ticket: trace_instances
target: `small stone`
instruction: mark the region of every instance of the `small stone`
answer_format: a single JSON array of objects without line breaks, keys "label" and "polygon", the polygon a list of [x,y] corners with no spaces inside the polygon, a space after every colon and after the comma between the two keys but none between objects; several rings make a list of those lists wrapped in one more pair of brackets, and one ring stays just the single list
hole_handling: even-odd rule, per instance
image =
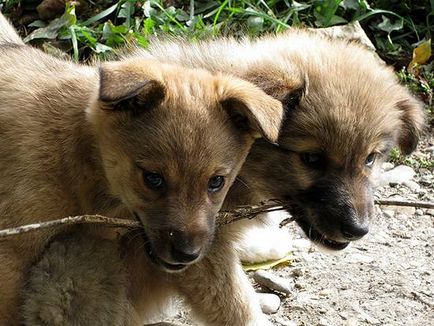
[{"label": "small stone", "polygon": [[279,292],[289,295],[293,293],[293,283],[289,280],[275,275],[271,272],[263,270],[257,270],[253,275],[253,279],[260,285]]},{"label": "small stone", "polygon": [[416,209],[415,211],[415,215],[421,216],[424,215],[424,211],[421,209]]},{"label": "small stone", "polygon": [[327,320],[328,319],[322,318],[318,321],[320,322],[316,325],[321,326],[329,326],[333,325]]},{"label": "small stone", "polygon": [[381,165],[381,169],[386,172],[387,171],[388,171],[394,168],[394,164],[390,162],[386,162]]},{"label": "small stone", "polygon": [[297,323],[293,321],[289,320],[285,318],[279,318],[279,317],[275,319],[275,322],[279,324],[279,325],[286,326],[297,326]]},{"label": "small stone", "polygon": [[387,218],[393,218],[395,214],[395,211],[393,210],[386,210],[386,209],[382,211],[384,216]]},{"label": "small stone", "polygon": [[429,186],[433,184],[433,175],[429,174],[430,175],[425,175],[420,178],[419,183],[426,186]]},{"label": "small stone", "polygon": [[291,271],[291,275],[295,277],[299,277],[304,275],[302,274],[304,274],[302,269],[298,267],[294,268]]},{"label": "small stone", "polygon": [[421,188],[421,186],[417,183],[411,180],[407,181],[404,181],[403,184],[405,186],[411,190],[415,192],[418,192]]},{"label": "small stone", "polygon": [[374,260],[372,257],[365,255],[357,253],[356,253],[349,255],[348,258],[347,258],[349,262],[356,263],[366,263],[368,264],[373,262]]},{"label": "small stone", "polygon": [[405,181],[409,181],[414,177],[415,173],[415,171],[410,167],[404,165],[400,165],[384,173],[380,176],[380,185],[392,185],[401,184],[405,182]]},{"label": "small stone", "polygon": [[425,151],[428,152],[434,153],[434,146],[431,146],[427,148],[426,147]]},{"label": "small stone", "polygon": [[257,293],[263,313],[268,314],[272,314],[277,312],[280,306],[281,302],[280,298],[277,295],[269,293]]},{"label": "small stone", "polygon": [[322,290],[318,293],[320,297],[321,296],[322,297],[326,297],[330,296],[333,292],[332,290],[328,289],[324,289]]}]

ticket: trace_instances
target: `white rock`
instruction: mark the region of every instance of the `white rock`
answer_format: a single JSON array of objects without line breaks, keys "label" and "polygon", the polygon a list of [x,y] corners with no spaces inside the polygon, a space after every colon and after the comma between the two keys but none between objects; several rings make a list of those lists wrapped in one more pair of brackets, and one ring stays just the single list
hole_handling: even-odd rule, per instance
[{"label": "white rock", "polygon": [[404,165],[400,165],[391,170],[384,173],[380,176],[380,185],[385,186],[385,185],[396,184],[401,184],[407,181],[409,181],[414,177],[415,173],[415,171],[410,167]]},{"label": "white rock", "polygon": [[350,262],[355,263],[371,263],[375,260],[372,257],[365,255],[357,253],[356,253],[348,255],[349,256],[345,258]]},{"label": "white rock", "polygon": [[260,285],[268,288],[288,295],[293,293],[293,284],[291,280],[281,277],[277,276],[271,272],[263,270],[257,270],[253,275],[253,279]]},{"label": "white rock", "polygon": [[394,168],[394,164],[390,162],[385,162],[381,165],[381,169],[384,171],[388,171]]},{"label": "white rock", "polygon": [[384,216],[388,218],[393,218],[395,214],[395,211],[393,210],[387,210],[385,209],[382,211]]},{"label": "white rock", "polygon": [[256,293],[259,297],[259,299],[262,311],[266,314],[272,314],[277,312],[280,306],[281,302],[279,296],[269,293]]},{"label": "white rock", "polygon": [[419,191],[421,188],[421,186],[417,183],[411,180],[407,180],[409,181],[404,181],[403,184],[405,186],[411,190],[415,192],[419,192]]},{"label": "white rock", "polygon": [[330,289],[325,289],[321,290],[318,294],[319,294],[319,296],[323,297],[327,297],[331,295],[334,292]]},{"label": "white rock", "polygon": [[286,326],[297,326],[297,323],[293,321],[289,320],[285,318],[278,318],[280,317],[276,318],[275,320],[279,325]]}]

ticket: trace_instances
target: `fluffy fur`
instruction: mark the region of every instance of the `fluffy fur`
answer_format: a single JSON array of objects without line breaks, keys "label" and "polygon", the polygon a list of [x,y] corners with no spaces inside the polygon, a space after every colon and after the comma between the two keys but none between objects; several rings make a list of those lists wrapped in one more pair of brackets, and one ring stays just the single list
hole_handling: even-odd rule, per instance
[{"label": "fluffy fur", "polygon": [[[94,318],[101,324],[110,319],[115,324],[139,324],[143,314],[172,288],[170,272],[179,271],[215,250],[220,262],[229,259],[210,244],[222,242],[219,237],[214,241],[215,216],[254,139],[261,135],[276,142],[283,114],[282,105],[253,85],[243,80],[199,70],[187,69],[140,58],[105,63],[99,67],[79,65],[55,59],[22,43],[2,16],[0,23],[0,126],[1,143],[0,148],[0,229],[79,214],[99,214],[120,218],[137,218],[142,222],[140,251],[127,249],[122,257],[116,253],[119,229],[84,226],[75,231],[69,228],[45,230],[0,240],[0,324],[49,324],[78,325]],[[210,297],[207,305],[192,299],[201,291],[188,285],[175,289],[192,298],[191,303],[204,319],[216,324],[225,324],[227,319],[237,325],[241,319],[253,325],[264,319],[257,301],[241,312],[232,310],[244,294],[226,291],[227,298]],[[116,311],[132,305],[127,321],[122,318],[125,314],[114,317],[109,307],[103,304],[97,309],[88,308],[82,289],[87,289],[85,298],[101,298]],[[231,274],[222,276],[221,282],[209,283],[210,291],[216,291],[221,284],[236,285]],[[104,290],[100,287],[123,286],[123,270],[128,273],[126,290]],[[42,256],[43,251],[57,232],[72,232],[68,237],[54,240]],[[223,178],[223,183],[210,191],[216,177]],[[138,241],[137,235],[123,246],[127,248]],[[149,285],[148,291],[137,293],[143,284]],[[118,304],[125,295],[131,304]],[[197,277],[206,271],[197,271],[192,278]],[[82,259],[84,265],[73,268]],[[94,250],[99,240],[101,248]],[[20,304],[20,290],[24,303]],[[214,262],[203,263],[214,267]],[[97,264],[98,259],[108,261]],[[22,290],[27,280],[27,290]]]}]

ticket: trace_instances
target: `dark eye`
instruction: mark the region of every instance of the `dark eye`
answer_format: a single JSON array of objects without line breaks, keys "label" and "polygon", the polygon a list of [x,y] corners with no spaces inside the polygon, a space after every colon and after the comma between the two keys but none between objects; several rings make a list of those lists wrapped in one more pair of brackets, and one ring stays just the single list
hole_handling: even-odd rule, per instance
[{"label": "dark eye", "polygon": [[315,152],[308,153],[310,152],[306,153],[301,153],[301,159],[304,164],[309,167],[317,169],[323,166],[325,162],[323,153]]},{"label": "dark eye", "polygon": [[372,153],[369,155],[368,156],[365,161],[365,165],[368,167],[372,167],[373,163],[374,164],[376,157],[376,153]]},{"label": "dark eye", "polygon": [[145,183],[151,188],[154,189],[161,189],[165,184],[164,178],[159,174],[154,172],[144,172],[143,176],[144,178]]},{"label": "dark eye", "polygon": [[210,179],[208,183],[208,191],[212,193],[214,193],[220,190],[223,186],[225,182],[225,178],[222,176],[215,176]]}]

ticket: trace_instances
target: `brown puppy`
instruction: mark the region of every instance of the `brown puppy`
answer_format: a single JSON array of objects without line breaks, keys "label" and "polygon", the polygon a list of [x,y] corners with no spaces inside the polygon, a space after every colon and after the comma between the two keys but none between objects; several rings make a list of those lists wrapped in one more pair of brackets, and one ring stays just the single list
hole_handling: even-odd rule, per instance
[{"label": "brown puppy", "polygon": [[[332,39],[305,30],[291,30],[281,35],[262,38],[254,41],[226,39],[195,44],[154,42],[149,50],[153,57],[189,66],[202,67],[212,71],[226,71],[253,82],[282,102],[288,108],[289,116],[279,138],[279,147],[260,141],[256,142],[239,176],[238,180],[231,189],[226,201],[226,207],[255,202],[268,198],[288,199],[295,205],[292,214],[310,239],[332,250],[344,249],[350,241],[359,239],[367,233],[369,222],[373,214],[372,190],[378,168],[393,146],[398,146],[405,155],[415,150],[424,122],[424,113],[421,105],[397,80],[392,69],[377,61],[372,53],[359,45],[342,40]],[[137,55],[148,56],[147,52]]]},{"label": "brown puppy", "polygon": [[[181,271],[204,256],[213,240],[215,215],[245,158],[254,139],[261,135],[274,142],[277,138],[283,113],[281,104],[251,84],[242,80],[200,70],[191,70],[140,58],[106,63],[99,67],[84,66],[58,60],[23,44],[5,20],[0,16],[0,134],[0,229],[66,216],[95,213],[118,218],[137,218],[142,222],[148,257],[143,257],[148,273],[140,275],[158,288],[159,277],[153,278],[155,265],[167,272]],[[38,258],[46,245],[59,229],[54,229],[0,240],[0,325],[14,325],[19,323],[18,296],[29,268]],[[34,322],[38,324],[79,324],[85,321],[75,310],[81,306],[72,306],[70,314],[40,314]],[[103,243],[115,239],[117,230],[88,227],[82,230]]]}]

